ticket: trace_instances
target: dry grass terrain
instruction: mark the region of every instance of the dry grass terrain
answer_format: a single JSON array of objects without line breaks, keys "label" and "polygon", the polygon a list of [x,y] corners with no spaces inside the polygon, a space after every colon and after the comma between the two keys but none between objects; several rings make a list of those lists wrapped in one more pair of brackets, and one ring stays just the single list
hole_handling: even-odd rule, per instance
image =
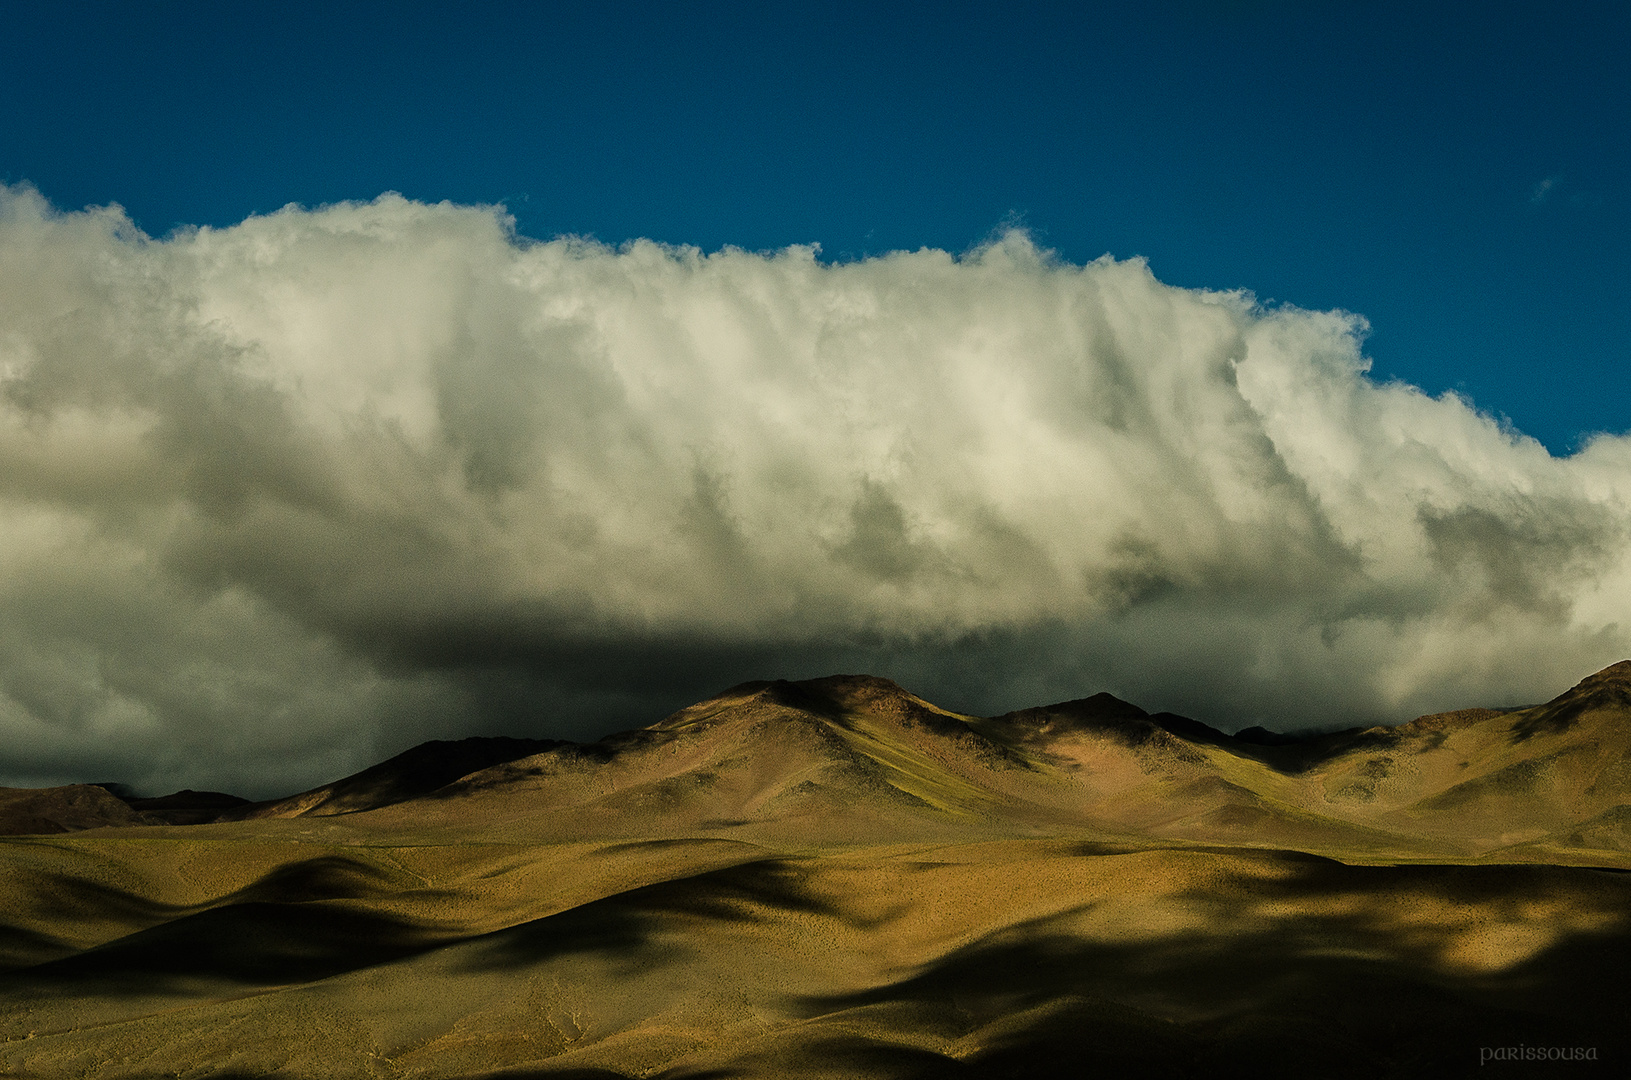
[{"label": "dry grass terrain", "polygon": [[0,893],[0,1076],[637,1077],[1445,1076],[1480,1073],[1481,1046],[1594,1046],[1598,1062],[1555,1065],[1558,1075],[1624,1074],[1631,898],[1631,661],[1533,709],[1440,714],[1402,726],[1295,740],[1227,736],[1177,716],[1149,715],[1108,695],[989,719],[946,712],[882,679],[854,677],[742,685],[652,726],[589,745],[493,740],[431,745],[309,793],[249,806],[207,792],[136,801],[87,787],[1,792]]}]

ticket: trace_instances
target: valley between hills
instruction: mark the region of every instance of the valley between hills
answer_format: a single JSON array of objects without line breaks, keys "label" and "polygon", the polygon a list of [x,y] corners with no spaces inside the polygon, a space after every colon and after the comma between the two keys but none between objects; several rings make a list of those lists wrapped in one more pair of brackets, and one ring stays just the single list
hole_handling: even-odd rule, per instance
[{"label": "valley between hills", "polygon": [[145,799],[90,785],[0,792],[0,1077],[553,1077],[557,1078],[1251,1076],[1345,1077],[1485,1075],[1503,1065],[1480,1053],[1493,1047],[1589,1048],[1590,1059],[1504,1065],[1508,1072],[1626,1075],[1631,902],[1631,660],[1532,708],[1439,713],[1402,725],[1298,738],[1254,730],[1232,735],[1104,695],[987,718],[946,711],[884,679],[862,676],[743,684],[649,726],[585,744],[511,738],[425,744],[360,773],[287,798],[258,803],[198,791]]}]

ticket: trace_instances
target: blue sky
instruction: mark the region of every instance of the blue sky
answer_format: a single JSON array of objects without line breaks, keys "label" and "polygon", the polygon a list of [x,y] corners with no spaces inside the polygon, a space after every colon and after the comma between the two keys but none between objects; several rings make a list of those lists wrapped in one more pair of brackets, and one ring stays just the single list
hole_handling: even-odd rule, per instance
[{"label": "blue sky", "polygon": [[313,205],[398,191],[415,200],[505,203],[529,237],[567,233],[757,250],[814,241],[831,260],[930,245],[960,252],[1012,221],[1071,261],[1146,255],[1160,280],[1182,286],[1253,290],[1261,299],[1365,314],[1375,375],[1463,393],[1562,455],[1590,431],[1631,429],[1631,393],[1623,376],[1631,330],[1631,139],[1631,8],[1621,5],[1190,2],[1140,5],[718,4],[8,4],[0,55],[8,102],[0,118],[0,180],[30,182],[62,209],[117,201],[154,236],[181,224],[227,225],[291,202]]}]

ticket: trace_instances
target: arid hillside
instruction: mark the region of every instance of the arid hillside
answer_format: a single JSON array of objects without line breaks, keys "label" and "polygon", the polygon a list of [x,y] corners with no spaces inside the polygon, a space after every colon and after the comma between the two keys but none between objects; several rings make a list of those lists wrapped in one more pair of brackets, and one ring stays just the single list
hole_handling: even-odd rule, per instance
[{"label": "arid hillside", "polygon": [[588,744],[490,740],[429,744],[311,792],[256,805],[198,791],[142,801],[87,787],[4,793],[13,835],[0,842],[0,1076],[589,1077],[1449,1076],[1478,1073],[1481,1049],[1517,1043],[1591,1050],[1591,1061],[1558,1064],[1561,1075],[1623,1074],[1630,937],[1631,661],[1600,672],[1541,707],[1438,714],[1401,726],[1293,739],[1256,731],[1234,736],[1104,695],[985,719],[949,712],[873,676],[743,684],[644,728]]},{"label": "arid hillside", "polygon": [[823,840],[986,831],[1047,836],[1062,830],[1099,839],[1190,841],[1317,851],[1345,858],[1478,857],[1620,866],[1631,849],[1631,664],[1630,660],[1595,674],[1545,705],[1514,711],[1475,709],[1426,716],[1399,727],[1358,729],[1305,738],[1252,731],[1235,737],[1171,713],[1153,715],[1107,694],[985,719],[949,712],[877,677],[853,676],[741,685],[647,727],[587,744],[494,738],[427,743],[357,774],[290,797],[259,804],[218,803],[207,814],[199,792],[128,802],[132,813],[103,798],[97,814],[60,815],[65,828],[150,824],[174,801],[169,819],[251,820],[360,814],[358,828],[457,828],[468,815],[562,837],[685,834],[720,830]]}]

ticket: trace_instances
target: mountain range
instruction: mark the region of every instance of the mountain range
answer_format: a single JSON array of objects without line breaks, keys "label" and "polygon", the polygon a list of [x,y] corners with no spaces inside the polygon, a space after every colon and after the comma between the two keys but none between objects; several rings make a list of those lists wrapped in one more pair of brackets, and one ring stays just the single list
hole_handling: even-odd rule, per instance
[{"label": "mountain range", "polygon": [[1381,858],[1495,855],[1509,861],[1615,862],[1631,841],[1631,660],[1592,675],[1546,704],[1518,710],[1468,709],[1425,716],[1396,727],[1358,728],[1301,737],[1251,729],[1233,736],[1171,713],[1152,714],[1107,694],[985,718],[943,710],[878,676],[745,683],[651,725],[586,744],[505,737],[427,742],[351,776],[288,797],[256,803],[221,793],[185,791],[157,798],[136,798],[112,785],[0,790],[0,830],[7,834],[371,813],[396,806],[394,813],[444,819],[477,802],[491,810],[572,809],[575,828],[614,833],[638,820],[636,831],[750,827],[755,831],[906,828],[1007,826],[1044,832],[1073,827],[1113,836],[1339,850]]},{"label": "mountain range", "polygon": [[1403,725],[1290,736],[1255,729],[1233,734],[1103,695],[990,717],[957,714],[871,675],[741,684],[646,727],[589,743],[489,738],[426,743],[354,775],[282,799],[254,802],[211,791],[142,798],[111,784],[0,792],[0,1076],[1047,1076],[1093,1068],[1138,1075],[1456,1075],[1496,1044],[1567,1045],[1623,1065],[1624,965],[1631,952],[1631,664],[1629,660],[1596,673],[1542,706],[1435,713]]}]

